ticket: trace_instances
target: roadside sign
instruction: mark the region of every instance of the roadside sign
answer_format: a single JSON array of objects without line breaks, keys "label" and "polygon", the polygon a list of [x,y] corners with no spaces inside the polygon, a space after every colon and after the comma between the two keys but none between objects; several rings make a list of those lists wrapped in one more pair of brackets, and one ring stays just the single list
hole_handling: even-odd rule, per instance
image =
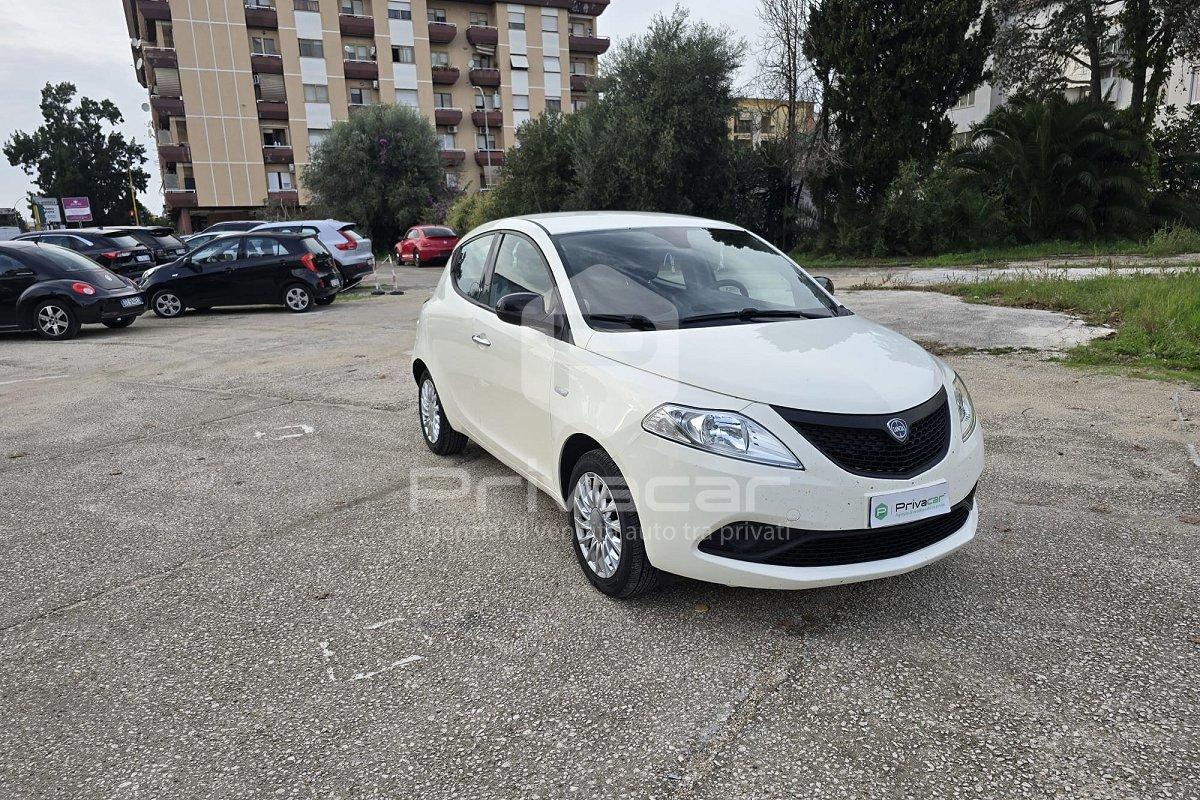
[{"label": "roadside sign", "polygon": [[93,221],[90,206],[89,198],[85,197],[72,197],[70,198],[63,198],[62,203],[66,221],[68,223],[75,222],[80,223]]},{"label": "roadside sign", "polygon": [[34,197],[33,200],[37,206],[41,214],[43,225],[61,225],[63,221],[59,208],[58,199],[50,197]]}]

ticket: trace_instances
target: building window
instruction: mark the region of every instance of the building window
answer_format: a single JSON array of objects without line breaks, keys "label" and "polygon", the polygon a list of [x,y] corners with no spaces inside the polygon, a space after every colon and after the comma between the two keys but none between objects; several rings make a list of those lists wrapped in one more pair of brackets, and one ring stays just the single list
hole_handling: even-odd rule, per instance
[{"label": "building window", "polygon": [[448,92],[435,92],[433,96],[434,98],[434,108],[454,108],[452,94]]},{"label": "building window", "polygon": [[496,110],[501,107],[500,100],[500,96],[498,92],[493,92],[489,94],[481,95],[477,91],[474,102],[476,110]]},{"label": "building window", "polygon": [[557,57],[546,57],[543,64],[544,72],[549,73],[561,73],[561,60]]},{"label": "building window", "polygon": [[459,177],[457,172],[449,171],[444,172],[444,180],[445,184],[448,188],[455,189],[459,188]]},{"label": "building window", "polygon": [[529,70],[529,63],[527,55],[512,54],[510,57],[511,61],[511,65],[513,69],[525,70]]},{"label": "building window", "polygon": [[441,150],[452,150],[456,149],[455,135],[444,130],[439,130],[437,135]]},{"label": "building window", "polygon": [[546,98],[545,103],[546,111],[549,112],[561,113],[562,109],[561,98]]},{"label": "building window", "polygon": [[740,134],[752,134],[754,129],[753,126],[753,118],[751,112],[740,112],[735,122],[735,133]]},{"label": "building window", "polygon": [[363,44],[343,44],[344,61],[375,61],[374,47]]},{"label": "building window", "polygon": [[274,38],[266,36],[251,36],[251,53],[259,55],[266,55],[275,56],[279,55],[278,45]]},{"label": "building window", "polygon": [[319,4],[318,0],[294,0],[294,9],[298,11],[319,12]]},{"label": "building window", "polygon": [[470,69],[491,69],[495,67],[493,56],[486,54],[477,53],[472,56],[470,64]]},{"label": "building window", "polygon": [[569,34],[573,36],[586,37],[592,37],[594,29],[589,21],[580,19],[571,19],[569,23]]},{"label": "building window", "polygon": [[274,0],[244,0],[244,5],[247,7],[258,8],[275,9],[275,4]]},{"label": "building window", "polygon": [[481,26],[486,27],[490,26],[490,18],[487,12],[475,11],[469,11],[469,24],[473,26]]},{"label": "building window", "polygon": [[433,51],[431,54],[431,62],[433,67],[437,69],[439,67],[446,68],[450,67],[450,56],[448,52],[440,51]]},{"label": "building window", "polygon": [[268,190],[273,192],[284,191],[291,191],[294,187],[292,174],[288,171],[267,171]]},{"label": "building window", "polygon": [[328,87],[326,85],[312,84],[304,84],[304,95],[306,103],[329,103]]},{"label": "building window", "polygon": [[427,8],[427,18],[428,22],[445,23],[447,20],[446,11],[442,8]]},{"label": "building window", "polygon": [[486,189],[494,187],[498,182],[500,167],[484,167],[481,171],[481,188]]},{"label": "building window", "polygon": [[513,95],[513,109],[517,111],[529,111],[529,95]]},{"label": "building window", "polygon": [[476,145],[476,149],[481,151],[492,150],[497,150],[495,132],[489,128],[477,128]]},{"label": "building window", "polygon": [[362,16],[370,16],[364,0],[341,0],[340,5],[340,13],[349,15]]},{"label": "building window", "polygon": [[592,67],[591,62],[586,60],[572,59],[570,63],[570,73],[574,75],[592,75]]},{"label": "building window", "polygon": [[302,39],[298,39],[300,57],[324,58],[323,40]]},{"label": "building window", "polygon": [[508,26],[509,30],[525,30],[525,13],[522,11],[517,11],[509,10],[507,14]]},{"label": "building window", "polygon": [[392,46],[392,57],[394,63],[415,64],[415,48],[412,46]]},{"label": "building window", "polygon": [[412,20],[411,4],[410,0],[391,0],[388,4],[388,15],[389,19],[402,20]]},{"label": "building window", "polygon": [[308,148],[310,153],[322,144],[329,135],[329,130],[310,129],[308,132]]},{"label": "building window", "polygon": [[541,31],[546,32],[557,33],[559,29],[559,22],[557,13],[552,13],[548,14],[543,12],[541,19]]},{"label": "building window", "polygon": [[767,134],[773,133],[774,129],[774,116],[770,113],[762,113],[759,118],[759,128],[762,133]]},{"label": "building window", "polygon": [[349,100],[350,106],[361,106],[375,103],[374,90],[367,88],[348,88]]},{"label": "building window", "polygon": [[284,147],[288,146],[287,128],[264,128],[262,131],[263,147]]},{"label": "building window", "polygon": [[954,107],[956,109],[962,109],[971,107],[975,105],[975,90],[972,91],[961,97],[958,102]]},{"label": "building window", "polygon": [[571,103],[571,108],[572,112],[577,112],[581,111],[587,107],[588,103],[587,98],[572,98]]},{"label": "building window", "polygon": [[399,105],[415,108],[419,108],[419,99],[417,90],[402,89],[395,90],[396,102]]}]

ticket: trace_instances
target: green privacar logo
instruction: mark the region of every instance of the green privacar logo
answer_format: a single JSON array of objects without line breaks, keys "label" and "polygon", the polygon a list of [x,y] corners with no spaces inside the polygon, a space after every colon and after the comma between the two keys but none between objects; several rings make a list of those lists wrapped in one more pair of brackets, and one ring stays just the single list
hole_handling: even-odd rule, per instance
[{"label": "green privacar logo", "polygon": [[880,502],[875,509],[875,518],[879,520],[885,519],[888,515],[888,508],[886,504]]}]

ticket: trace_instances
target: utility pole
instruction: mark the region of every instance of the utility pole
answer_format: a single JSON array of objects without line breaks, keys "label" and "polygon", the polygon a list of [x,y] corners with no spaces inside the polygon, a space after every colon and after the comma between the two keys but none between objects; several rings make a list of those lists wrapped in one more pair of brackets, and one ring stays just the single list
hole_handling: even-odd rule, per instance
[{"label": "utility pole", "polygon": [[131,204],[136,225],[140,227],[140,215],[137,206],[136,194],[132,178],[132,171],[130,167],[128,171],[129,188],[131,195]]}]

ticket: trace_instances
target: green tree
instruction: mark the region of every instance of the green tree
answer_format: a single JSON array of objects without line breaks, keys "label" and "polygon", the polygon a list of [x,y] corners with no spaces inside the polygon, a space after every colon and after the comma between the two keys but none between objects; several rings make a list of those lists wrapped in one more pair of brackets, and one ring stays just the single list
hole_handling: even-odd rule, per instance
[{"label": "green tree", "polygon": [[313,151],[309,165],[303,173],[303,180],[317,203],[335,216],[353,221],[366,227],[377,247],[390,247],[409,226],[418,222],[426,208],[436,202],[443,185],[438,144],[433,126],[415,110],[404,106],[379,104],[358,110],[346,121],[336,123],[324,141]]},{"label": "green tree", "polygon": [[728,138],[728,121],[734,112],[733,81],[744,47],[727,32],[689,19],[686,11],[677,6],[672,15],[654,17],[646,34],[625,40],[608,58],[598,89],[583,112],[573,144],[578,207],[601,209],[632,209],[720,216],[728,213],[731,205],[732,145]]},{"label": "green tree", "polygon": [[500,217],[565,210],[574,207],[578,191],[575,169],[575,140],[580,120],[579,116],[546,113],[522,125],[517,134],[521,146],[509,149],[501,175],[502,179],[492,191],[491,207]]},{"label": "green tree", "polygon": [[127,139],[115,129],[124,119],[112,100],[96,101],[83,96],[75,104],[76,88],[72,83],[46,84],[41,92],[42,125],[31,133],[15,132],[2,149],[10,164],[28,174],[43,195],[57,197],[85,196],[89,198],[94,219],[100,224],[129,224],[134,221],[129,187],[130,175],[137,191],[145,191],[150,176],[142,167],[146,160],[144,146]]},{"label": "green tree", "polygon": [[1196,223],[1200,221],[1200,105],[1193,105],[1182,111],[1172,108],[1154,132],[1152,143],[1158,162],[1158,172],[1162,191],[1167,197],[1169,203],[1176,201],[1183,206],[1176,214]]},{"label": "green tree", "polygon": [[811,12],[805,50],[819,80],[840,164],[831,170],[819,192],[827,219],[839,226],[842,241],[851,246],[869,246],[874,236],[873,216],[902,163],[912,160],[925,169],[948,147],[953,128],[946,114],[961,96],[981,83],[994,29],[992,14],[982,10],[982,0],[884,0],[878,3],[855,0],[825,0]]}]

